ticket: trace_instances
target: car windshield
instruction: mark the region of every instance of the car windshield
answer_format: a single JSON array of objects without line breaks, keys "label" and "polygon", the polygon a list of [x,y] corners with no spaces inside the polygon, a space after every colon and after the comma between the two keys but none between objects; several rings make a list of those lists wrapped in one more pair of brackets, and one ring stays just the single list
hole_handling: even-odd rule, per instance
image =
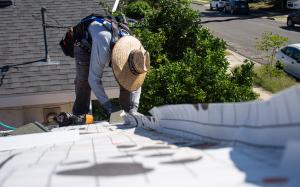
[{"label": "car windshield", "polygon": [[292,48],[290,47],[286,47],[281,50],[281,51],[288,56],[291,56],[292,54]]}]

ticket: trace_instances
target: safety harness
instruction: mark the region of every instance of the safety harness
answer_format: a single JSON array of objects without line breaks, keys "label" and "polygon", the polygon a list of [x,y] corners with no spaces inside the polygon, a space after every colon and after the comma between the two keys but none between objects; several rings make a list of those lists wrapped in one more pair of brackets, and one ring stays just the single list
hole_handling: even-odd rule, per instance
[{"label": "safety harness", "polygon": [[111,39],[110,46],[112,50],[113,47],[119,39],[119,38],[124,36],[127,35],[131,35],[131,31],[130,30],[126,24],[125,20],[119,17],[105,16],[93,14],[84,18],[75,26],[70,28],[67,32],[64,38],[60,41],[60,45],[63,51],[66,56],[74,57],[74,45],[78,46],[84,49],[88,52],[90,53],[91,51],[92,43],[92,39],[88,31],[88,27],[92,22],[96,21],[100,23],[109,31],[110,31],[112,36]]}]

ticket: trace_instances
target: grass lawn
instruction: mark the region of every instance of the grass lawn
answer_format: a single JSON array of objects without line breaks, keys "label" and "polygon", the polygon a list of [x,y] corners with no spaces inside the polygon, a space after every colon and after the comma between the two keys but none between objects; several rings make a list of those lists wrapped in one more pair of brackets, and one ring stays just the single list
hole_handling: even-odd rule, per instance
[{"label": "grass lawn", "polygon": [[273,4],[272,4],[267,1],[259,1],[261,2],[257,2],[249,3],[249,7],[251,10],[264,9],[269,9],[273,8]]},{"label": "grass lawn", "polygon": [[291,9],[287,9],[282,7],[282,5],[281,1],[277,0],[278,1],[270,0],[261,0],[257,2],[253,2],[249,3],[249,8],[252,10],[260,10],[276,12],[280,15],[281,14],[286,14],[294,11]]},{"label": "grass lawn", "polygon": [[282,70],[276,69],[278,68],[267,66],[263,66],[263,65],[254,68],[254,73],[255,71],[256,75],[254,79],[254,84],[258,86],[263,87],[264,89],[273,93],[275,93],[284,89],[288,88],[297,84],[296,80],[288,75]]},{"label": "grass lawn", "polygon": [[192,2],[202,4],[209,4],[210,2],[210,0],[192,0]]}]

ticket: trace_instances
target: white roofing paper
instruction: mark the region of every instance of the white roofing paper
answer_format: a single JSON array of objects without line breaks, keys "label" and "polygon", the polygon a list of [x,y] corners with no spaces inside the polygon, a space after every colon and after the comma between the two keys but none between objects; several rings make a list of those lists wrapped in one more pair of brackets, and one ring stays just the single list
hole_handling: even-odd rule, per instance
[{"label": "white roofing paper", "polygon": [[300,140],[300,86],[296,86],[273,96],[270,100],[264,101],[255,100],[257,101],[234,103],[198,104],[190,104],[170,105],[154,108],[150,111],[153,117],[127,115],[125,118],[131,124],[153,129],[158,131],[177,135],[192,139],[201,140],[207,140],[216,142],[235,143],[239,143],[256,146],[279,147],[284,147],[288,141],[294,140]]},{"label": "white roofing paper", "polygon": [[[76,141],[34,147],[0,152],[0,187],[18,187],[22,186],[39,187],[63,187],[68,186],[77,187],[81,186],[100,187],[123,186],[121,187],[144,186],[163,187],[167,186],[178,187],[186,186],[193,187],[205,186],[214,187],[232,187],[237,186],[241,187],[266,186],[300,186],[297,177],[291,175],[280,168],[284,150],[279,148],[262,148],[244,145],[227,146],[209,143],[205,141],[197,141],[147,130],[139,127],[131,128],[125,125],[110,125],[106,123],[99,123],[94,125],[70,127],[56,129],[55,132],[63,132],[78,129],[80,133],[80,139]],[[292,143],[292,154],[295,147]],[[290,160],[290,156],[283,156]]]}]

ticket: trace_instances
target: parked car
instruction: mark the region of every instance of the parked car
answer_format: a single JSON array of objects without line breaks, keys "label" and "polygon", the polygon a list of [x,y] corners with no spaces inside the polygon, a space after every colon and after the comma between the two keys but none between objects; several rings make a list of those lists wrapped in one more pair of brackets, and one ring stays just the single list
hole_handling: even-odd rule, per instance
[{"label": "parked car", "polygon": [[300,24],[300,10],[299,10],[296,12],[292,13],[288,15],[287,20],[287,25],[288,27],[292,27],[296,24]]},{"label": "parked car", "polygon": [[218,10],[222,10],[224,8],[225,4],[225,0],[212,0],[210,3],[210,10],[214,10],[212,9]]},{"label": "parked car", "polygon": [[239,0],[226,0],[224,10],[225,13],[230,12],[231,14],[240,13],[244,13],[248,14],[249,12],[249,6],[247,1]]},{"label": "parked car", "polygon": [[277,61],[282,63],[283,65],[284,70],[288,73],[300,79],[300,43],[295,44],[287,45],[288,46],[284,47],[277,51],[275,56]]},{"label": "parked car", "polygon": [[300,9],[300,0],[287,0],[287,8],[290,9]]}]

